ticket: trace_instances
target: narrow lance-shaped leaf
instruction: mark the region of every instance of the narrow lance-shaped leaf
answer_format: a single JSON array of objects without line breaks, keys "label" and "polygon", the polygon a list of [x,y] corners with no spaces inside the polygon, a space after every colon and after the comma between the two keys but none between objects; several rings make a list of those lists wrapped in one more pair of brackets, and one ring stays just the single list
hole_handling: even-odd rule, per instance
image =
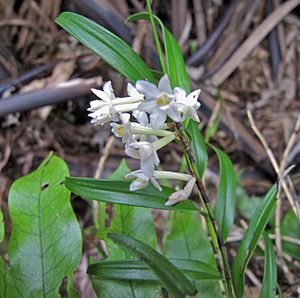
[{"label": "narrow lance-shaped leaf", "polygon": [[165,203],[170,195],[174,192],[174,189],[166,187],[165,186],[161,192],[151,186],[141,190],[133,191],[129,191],[130,182],[126,181],[118,181],[102,180],[90,178],[71,177],[67,177],[65,183],[68,189],[85,199],[102,201],[108,203],[119,204],[151,208],[173,210],[197,210],[191,201],[185,201],[175,206],[166,206]]},{"label": "narrow lance-shaped leaf", "polygon": [[195,295],[197,292],[197,290],[190,280],[186,278],[184,274],[179,271],[172,263],[154,249],[140,241],[134,238],[125,236],[121,234],[117,233],[111,233],[107,236],[111,239],[118,245],[122,248],[126,250],[137,257],[142,261],[146,263],[172,294],[172,297],[184,297],[188,295]]},{"label": "narrow lance-shaped leaf", "polygon": [[150,70],[138,54],[134,52],[130,46],[124,41],[100,25],[87,18],[77,14],[69,12],[62,12],[56,20],[57,25],[58,24],[83,44],[94,52],[114,68],[126,77],[133,82],[140,79],[147,79],[150,81],[155,82],[155,78]]},{"label": "narrow lance-shaped leaf", "polygon": [[215,214],[221,233],[223,240],[225,241],[229,235],[234,221],[235,211],[236,182],[236,177],[234,168],[232,163],[228,156],[221,150],[213,146],[212,146],[218,157],[219,162],[220,174],[219,182],[217,192],[217,196],[215,208]]},{"label": "narrow lance-shaped leaf", "polygon": [[265,231],[263,234],[265,246],[265,254],[264,269],[264,273],[262,287],[260,293],[260,298],[264,298],[266,297],[271,298],[275,298],[276,294],[277,284],[277,272],[276,257],[272,242],[269,238],[267,233]]},{"label": "narrow lance-shaped leaf", "polygon": [[12,225],[12,233],[9,241],[8,252],[10,267],[5,269],[2,265],[0,272],[0,297],[59,297],[59,288],[64,277],[72,274],[81,259],[81,231],[70,203],[70,192],[65,188],[64,183],[65,176],[69,175],[67,166],[60,158],[50,155],[43,162],[38,169],[30,174],[15,181],[10,189],[8,202]]},{"label": "narrow lance-shaped leaf", "polygon": [[[180,87],[184,89],[188,92],[190,91],[190,87],[189,80],[186,70],[184,61],[180,46],[179,45],[175,38],[165,26],[162,22],[158,17],[154,16],[154,19],[161,28],[163,35],[165,51],[167,63],[168,73],[167,73],[170,79],[172,87]],[[149,13],[145,12],[140,12],[130,16],[127,21],[145,20],[150,20]]]},{"label": "narrow lance-shaped leaf", "polygon": [[[132,281],[159,281],[158,277],[151,271],[147,265],[140,261],[134,260],[122,260],[120,261],[103,261],[96,264],[91,265],[88,269],[88,273],[94,277],[100,279]],[[222,278],[216,272],[215,268],[203,262],[183,259],[168,259],[173,264],[182,272],[187,275],[190,279],[197,280],[219,280]]]},{"label": "narrow lance-shaped leaf", "polygon": [[268,222],[272,212],[274,206],[276,201],[277,187],[276,183],[269,191],[263,200],[258,207],[254,215],[251,220],[249,225],[245,233],[242,241],[238,249],[237,254],[234,260],[232,267],[232,272],[233,282],[236,294],[238,298],[243,297],[245,280],[245,271],[248,264],[253,254],[258,242],[259,238],[264,230],[266,225]]},{"label": "narrow lance-shaped leaf", "polygon": [[199,177],[203,178],[207,166],[208,156],[206,146],[204,142],[203,136],[202,136],[197,124],[192,120],[190,120],[187,125],[187,127],[186,131],[189,137],[192,151],[195,158],[196,164],[197,173]]}]

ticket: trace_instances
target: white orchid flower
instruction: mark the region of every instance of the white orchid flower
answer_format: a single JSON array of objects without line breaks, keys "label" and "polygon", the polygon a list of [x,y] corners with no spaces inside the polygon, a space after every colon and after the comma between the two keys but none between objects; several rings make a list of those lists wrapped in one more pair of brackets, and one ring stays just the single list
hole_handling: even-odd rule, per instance
[{"label": "white orchid flower", "polygon": [[202,105],[198,101],[199,96],[201,91],[202,90],[198,89],[192,92],[187,96],[185,90],[181,89],[183,88],[176,87],[174,90],[175,101],[177,108],[181,115],[182,115],[181,120],[182,121],[187,117],[189,117],[198,122],[200,121],[196,111]]},{"label": "white orchid flower", "polygon": [[184,188],[185,189],[181,189],[171,194],[168,199],[165,205],[169,206],[174,205],[180,202],[188,199],[191,194],[196,181],[195,177],[191,178]]},{"label": "white orchid flower", "polygon": [[129,144],[125,150],[126,154],[133,158],[138,159],[140,159],[140,168],[143,174],[145,174],[148,178],[153,177],[155,166],[157,166],[160,162],[158,157],[157,152],[154,146],[154,143],[146,142],[137,142]]},{"label": "white orchid flower", "polygon": [[137,141],[133,138],[131,130],[130,114],[126,113],[122,113],[119,117],[122,123],[122,124],[113,123],[109,124],[111,125],[113,134],[117,137],[123,138],[122,139],[122,143],[131,143]]},{"label": "white orchid flower", "polygon": [[150,121],[154,129],[160,129],[164,124],[168,115],[170,117],[175,121],[178,120],[179,115],[174,105],[174,97],[168,76],[164,75],[160,80],[157,86],[147,81],[141,80],[137,81],[136,85],[136,89],[146,97],[146,101],[139,105],[138,110],[146,112],[150,114]]},{"label": "white orchid flower", "polygon": [[101,99],[102,100],[94,100],[90,102],[90,108],[87,110],[93,112],[88,115],[93,118],[91,121],[94,125],[103,125],[108,122],[112,120],[113,121],[117,121],[118,119],[116,112],[113,106],[112,101],[115,97],[113,87],[112,89],[111,81],[109,81],[105,83],[103,87],[103,91],[92,88],[91,90],[95,95]]},{"label": "white orchid flower", "polygon": [[103,90],[100,90],[92,88],[91,91],[102,100],[94,100],[90,102],[90,108],[87,110],[93,112],[88,115],[93,118],[91,122],[95,125],[103,125],[110,121],[118,121],[118,114],[135,110],[144,99],[144,96],[138,92],[134,86],[129,83],[127,88],[128,94],[131,96],[120,98],[115,96],[114,91],[111,84],[110,80],[103,85]]},{"label": "white orchid flower", "polygon": [[150,180],[153,185],[160,191],[162,190],[161,186],[159,184],[154,178],[155,177],[149,177],[144,174],[141,170],[137,170],[126,175],[125,178],[136,178],[130,185],[130,191],[134,191],[137,190],[142,189],[148,186],[149,180]]},{"label": "white orchid flower", "polygon": [[137,178],[131,183],[130,187],[130,191],[133,191],[147,187],[149,183],[149,180],[159,191],[163,190],[159,184],[156,180],[157,179],[170,179],[184,181],[189,181],[193,178],[191,175],[187,174],[174,172],[166,171],[159,171],[155,170],[154,173],[153,177],[149,177],[144,174],[141,170],[137,170],[135,171],[130,173],[125,176],[125,178]]}]

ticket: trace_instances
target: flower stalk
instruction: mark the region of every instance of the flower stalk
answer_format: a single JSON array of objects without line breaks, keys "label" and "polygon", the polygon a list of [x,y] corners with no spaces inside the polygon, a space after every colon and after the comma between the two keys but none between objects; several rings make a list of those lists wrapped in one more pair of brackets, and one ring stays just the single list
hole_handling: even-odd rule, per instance
[{"label": "flower stalk", "polygon": [[195,159],[182,125],[181,123],[175,123],[176,131],[182,144],[184,148],[185,153],[188,158],[188,167],[191,174],[196,180],[196,185],[197,191],[199,195],[197,201],[193,201],[200,212],[204,217],[206,221],[209,234],[211,238],[211,244],[214,252],[217,265],[218,269],[221,274],[223,279],[222,279],[226,294],[227,297],[236,297],[234,291],[230,267],[229,265],[227,251],[214,214],[212,210],[207,192],[203,184],[201,177],[198,176],[195,167]]}]

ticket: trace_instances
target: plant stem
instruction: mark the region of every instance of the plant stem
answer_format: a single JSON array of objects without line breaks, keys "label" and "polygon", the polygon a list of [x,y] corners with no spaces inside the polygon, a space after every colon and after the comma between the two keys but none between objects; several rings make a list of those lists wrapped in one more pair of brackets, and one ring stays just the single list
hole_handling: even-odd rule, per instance
[{"label": "plant stem", "polygon": [[203,216],[203,210],[205,215],[204,215],[207,225],[209,233],[211,237],[211,242],[215,257],[218,269],[221,274],[223,282],[227,297],[236,297],[234,291],[228,257],[227,251],[214,214],[210,205],[209,198],[201,178],[197,175],[197,171],[195,169],[195,159],[192,151],[190,147],[188,139],[185,134],[184,129],[181,123],[176,123],[175,127],[179,137],[189,161],[188,165],[191,175],[196,178],[196,184],[199,196],[197,201],[193,201]]},{"label": "plant stem", "polygon": [[148,9],[151,24],[153,33],[154,39],[159,57],[162,68],[163,73],[166,74],[167,74],[167,69],[165,59],[162,50],[158,34],[156,27],[155,21],[154,19],[152,10],[151,5],[149,0],[146,1],[147,7],[147,11]]}]

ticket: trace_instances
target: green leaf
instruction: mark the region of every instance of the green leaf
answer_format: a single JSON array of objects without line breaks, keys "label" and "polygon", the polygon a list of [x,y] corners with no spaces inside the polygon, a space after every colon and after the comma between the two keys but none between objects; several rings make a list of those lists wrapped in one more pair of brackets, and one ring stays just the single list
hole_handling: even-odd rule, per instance
[{"label": "green leaf", "polygon": [[128,167],[126,162],[125,159],[122,159],[120,165],[119,163],[119,167],[109,176],[109,180],[117,180],[115,181],[121,180],[123,179],[125,175],[129,174],[131,171],[129,167]]},{"label": "green leaf", "polygon": [[277,286],[277,272],[276,257],[272,242],[269,238],[267,233],[265,231],[263,234],[265,246],[265,253],[264,274],[263,279],[262,288],[260,292],[260,298],[268,297],[269,298],[275,298]]},{"label": "green leaf", "polygon": [[77,14],[69,12],[62,12],[56,20],[56,23],[63,27],[66,31],[99,56],[119,72],[133,82],[135,82],[140,79],[147,79],[152,82],[155,82],[155,78],[150,70],[138,54],[134,52],[128,44],[117,36],[98,24],[87,18]]},{"label": "green leaf", "polygon": [[[118,281],[118,280],[129,281],[160,281],[157,277],[153,272],[149,270],[148,266],[141,262],[136,260],[127,260],[123,261],[105,261],[89,266],[88,273],[99,279],[106,279]],[[213,267],[205,263],[198,261],[187,260],[181,259],[169,259],[170,262],[175,266],[182,272],[192,279],[197,280],[220,280],[220,275],[217,275]]]},{"label": "green leaf", "polygon": [[217,154],[219,162],[220,173],[220,177],[218,186],[217,191],[217,196],[215,208],[215,214],[221,233],[223,239],[225,242],[231,230],[234,221],[235,213],[235,207],[236,185],[236,177],[234,168],[232,163],[228,156],[221,150],[213,146],[211,146]]},{"label": "green leaf", "polygon": [[37,169],[30,174],[15,181],[10,189],[8,201],[10,215],[12,222],[12,233],[9,241],[8,252],[10,267],[5,269],[3,261],[0,266],[1,277],[0,297],[59,297],[58,291],[64,277],[71,275],[79,263],[81,256],[81,231],[70,203],[70,192],[65,188],[64,183],[65,176],[69,175],[67,165],[58,157],[49,155]]},{"label": "green leaf", "polygon": [[149,246],[138,240],[134,238],[130,237],[117,233],[111,233],[107,236],[111,239],[118,245],[147,264],[156,275],[173,295],[172,297],[184,297],[187,295],[195,295],[197,292],[197,290],[191,282],[169,261],[155,250]]},{"label": "green leaf", "polygon": [[165,187],[164,186],[161,192],[152,186],[150,186],[144,189],[132,192],[129,189],[130,182],[124,181],[120,181],[102,180],[90,178],[71,177],[67,177],[65,182],[67,188],[76,194],[84,198],[91,200],[97,200],[109,203],[128,205],[150,208],[174,210],[197,210],[191,201],[185,201],[175,206],[166,206],[165,203],[170,195],[174,192],[174,189]]},{"label": "green leaf", "polygon": [[263,200],[258,207],[255,214],[252,218],[241,243],[238,249],[237,254],[234,260],[232,267],[232,272],[233,282],[236,294],[238,298],[243,296],[245,280],[245,271],[248,264],[257,245],[258,240],[270,218],[272,211],[276,201],[277,185],[275,184],[268,192]]},{"label": "green leaf", "polygon": [[202,135],[196,122],[192,120],[190,120],[187,125],[186,131],[189,137],[190,141],[191,148],[195,158],[196,164],[197,173],[199,177],[203,178],[204,176],[205,170],[207,166],[208,156],[206,146]]},{"label": "green leaf", "polygon": [[[184,89],[188,92],[190,91],[190,87],[189,80],[186,70],[183,56],[180,47],[178,43],[174,37],[158,17],[154,16],[155,21],[161,28],[163,36],[164,41],[165,51],[167,62],[167,73],[173,87],[180,87]],[[140,12],[130,16],[127,20],[128,21],[146,20],[150,20],[149,13],[145,12]]]},{"label": "green leaf", "polygon": [[[282,236],[286,236],[291,237],[296,239],[300,239],[300,224],[294,212],[290,209],[286,214],[283,219],[281,225],[281,232]],[[282,243],[282,247],[284,252],[288,253],[288,254],[299,262],[300,262],[300,246],[296,244],[283,240]]]},{"label": "green leaf", "polygon": [[[216,265],[212,249],[207,237],[207,236],[202,227],[199,218],[199,214],[182,211],[176,211],[171,213],[171,216],[169,232],[166,237],[163,244],[164,251],[164,255],[170,259],[177,258],[175,259],[180,259],[203,262],[204,262],[211,267],[204,270],[209,274],[219,275]],[[188,275],[194,281],[199,292],[198,297],[213,298],[218,297],[222,297],[218,282],[210,280],[211,281],[198,280]]]}]

